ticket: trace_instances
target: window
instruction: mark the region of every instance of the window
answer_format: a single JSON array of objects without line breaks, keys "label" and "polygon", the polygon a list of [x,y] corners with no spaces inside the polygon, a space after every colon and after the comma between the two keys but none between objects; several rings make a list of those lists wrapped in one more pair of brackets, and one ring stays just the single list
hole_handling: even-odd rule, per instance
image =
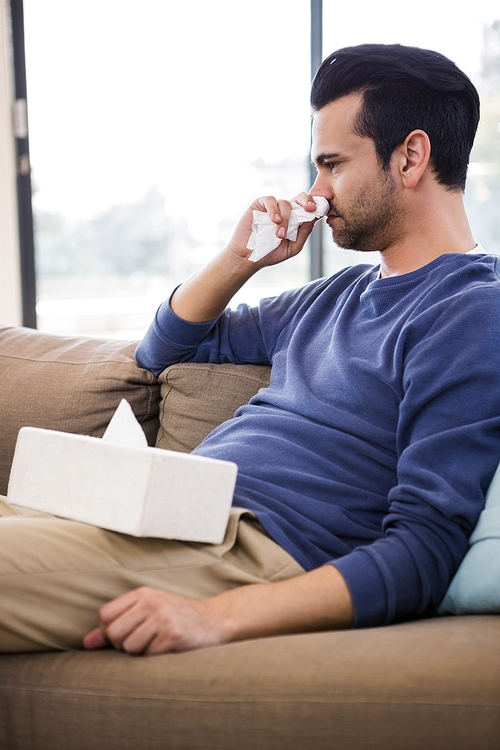
[{"label": "window", "polygon": [[[39,328],[52,331],[140,338],[156,307],[172,289],[224,245],[243,210],[256,195],[273,192],[288,196],[308,186],[310,52],[309,47],[309,5],[299,0],[257,0],[242,12],[242,6],[229,0],[176,3],[159,0],[87,0],[84,4],[62,0],[24,0],[29,118],[35,226]],[[270,269],[256,278],[253,298],[308,280],[308,259],[304,254],[278,270]]]},{"label": "window", "polygon": [[[245,8],[231,0],[194,0],[185,4],[159,0],[88,0],[84,4],[62,0],[24,0],[28,93],[35,230],[39,328],[55,332],[140,338],[158,305],[170,291],[222,247],[243,210],[256,195],[272,193],[288,197],[309,185],[308,154],[310,135],[309,89],[310,83],[310,4],[301,0],[256,0]],[[477,83],[482,99],[482,119],[471,163],[466,201],[476,238],[490,252],[500,253],[500,218],[496,208],[500,198],[500,24],[497,0],[476,0],[473,13],[447,0],[439,3],[423,0],[410,22],[395,0],[375,4],[364,1],[353,4],[323,3],[323,48],[325,56],[338,47],[367,42],[397,42],[437,49],[452,58]],[[309,260],[305,252],[291,261],[258,274],[240,295],[250,302],[309,279]],[[324,230],[324,274],[360,261],[360,254],[336,248]],[[378,262],[377,254],[363,254],[362,261]]]}]

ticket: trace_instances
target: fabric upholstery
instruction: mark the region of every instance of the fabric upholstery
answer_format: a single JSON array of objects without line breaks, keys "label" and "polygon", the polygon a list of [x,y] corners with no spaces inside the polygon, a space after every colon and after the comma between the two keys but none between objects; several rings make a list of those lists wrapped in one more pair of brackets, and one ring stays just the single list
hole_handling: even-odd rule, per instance
[{"label": "fabric upholstery", "polygon": [[159,385],[153,376],[136,365],[134,357],[136,343],[101,339],[55,336],[30,329],[0,327],[0,371],[1,375],[0,404],[1,425],[0,436],[0,494],[6,494],[11,463],[19,430],[23,425],[101,437],[121,399],[126,398],[130,403],[147,436],[149,444],[153,445],[158,431]]},{"label": "fabric upholstery", "polygon": [[12,750],[52,750],[65,747],[77,750],[305,750],[491,750],[498,747],[500,732],[500,649],[500,619],[492,615],[441,619],[363,630],[269,638],[178,654],[142,658],[131,657],[116,652],[44,654],[2,656],[0,674],[0,747]]},{"label": "fabric upholstery", "polygon": [[218,425],[234,416],[235,411],[261,389],[269,384],[271,367],[252,365],[243,366],[230,364],[196,364],[190,363],[174,365],[168,368],[159,376],[161,387],[160,427],[157,440],[157,447],[184,452],[190,452]]}]

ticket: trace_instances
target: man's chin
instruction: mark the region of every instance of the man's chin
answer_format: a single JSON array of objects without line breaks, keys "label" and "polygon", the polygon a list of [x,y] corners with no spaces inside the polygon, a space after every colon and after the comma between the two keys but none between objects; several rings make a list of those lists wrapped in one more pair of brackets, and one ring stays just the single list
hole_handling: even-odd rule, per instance
[{"label": "man's chin", "polygon": [[344,235],[340,232],[335,230],[335,227],[331,226],[331,233],[333,241],[339,248],[348,250],[352,250],[357,248],[352,247],[352,243],[349,238]]},{"label": "man's chin", "polygon": [[341,249],[350,250],[358,252],[373,252],[375,248],[372,246],[365,246],[362,241],[358,241],[352,238],[345,237],[340,233],[335,233],[332,227],[332,238],[334,243]]}]

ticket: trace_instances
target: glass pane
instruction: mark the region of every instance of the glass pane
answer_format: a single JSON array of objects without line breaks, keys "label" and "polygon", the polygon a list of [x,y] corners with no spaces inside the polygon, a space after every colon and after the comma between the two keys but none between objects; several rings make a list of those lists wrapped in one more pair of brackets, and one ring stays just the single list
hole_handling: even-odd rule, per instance
[{"label": "glass pane", "polygon": [[[363,2],[347,4],[324,2],[324,57],[341,47],[366,43],[398,43],[433,49],[444,54],[454,61],[473,81],[480,93],[482,105],[481,121],[471,159],[468,184],[465,198],[471,224],[477,241],[481,243],[487,252],[500,253],[500,214],[497,207],[500,203],[500,20],[499,0],[477,0],[472,7],[458,4],[453,0],[422,0],[417,8],[405,12],[401,3],[394,0],[385,0],[384,4]],[[361,262],[378,262],[378,254],[360,253],[338,249],[328,237],[325,241],[325,265],[328,275],[349,264]]]},{"label": "glass pane", "polygon": [[[27,74],[37,256],[39,327],[44,330],[140,338],[162,298],[225,244],[238,218],[254,197],[271,192],[288,197],[308,186],[308,153],[310,137],[309,86],[309,4],[298,0],[256,0],[248,8],[229,0],[192,0],[186,4],[157,0],[86,0],[85,4],[60,0],[25,0]],[[287,264],[260,273],[244,296],[251,299],[308,280],[308,260],[305,253]]]}]

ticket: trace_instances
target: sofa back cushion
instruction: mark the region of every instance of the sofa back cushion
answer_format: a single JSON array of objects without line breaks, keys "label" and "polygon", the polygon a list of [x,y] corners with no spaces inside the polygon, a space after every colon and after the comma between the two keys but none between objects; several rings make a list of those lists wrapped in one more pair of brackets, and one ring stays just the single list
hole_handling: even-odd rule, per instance
[{"label": "sofa back cushion", "polygon": [[186,363],[174,365],[166,369],[159,377],[161,389],[160,424],[157,442],[157,447],[184,452],[190,452],[216,427],[224,421],[233,417],[236,410],[269,383],[271,368],[267,366],[250,365]]},{"label": "sofa back cushion", "polygon": [[144,430],[150,445],[154,445],[159,426],[158,417],[160,390],[156,377],[136,365],[134,355],[137,343],[71,336],[66,337],[44,333],[30,329],[0,327],[0,494],[6,494],[11,463],[19,430],[23,425],[101,437],[121,399],[127,399]]}]

